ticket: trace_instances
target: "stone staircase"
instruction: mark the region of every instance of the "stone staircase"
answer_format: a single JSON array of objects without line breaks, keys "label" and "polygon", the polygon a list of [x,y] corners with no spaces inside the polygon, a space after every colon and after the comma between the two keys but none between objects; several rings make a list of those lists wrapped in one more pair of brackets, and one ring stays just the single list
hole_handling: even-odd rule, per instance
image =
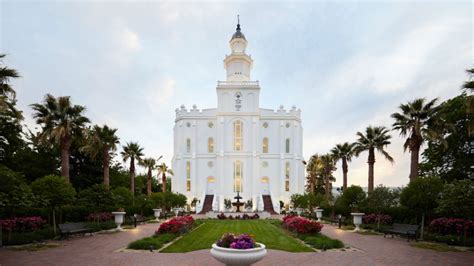
[{"label": "stone staircase", "polygon": [[205,198],[202,210],[201,211],[199,214],[205,214],[210,211],[212,211],[212,207],[213,199],[214,195],[206,195]]},{"label": "stone staircase", "polygon": [[271,197],[270,195],[262,195],[264,206],[264,211],[265,211],[273,215],[273,214],[277,214],[274,210],[272,202]]}]

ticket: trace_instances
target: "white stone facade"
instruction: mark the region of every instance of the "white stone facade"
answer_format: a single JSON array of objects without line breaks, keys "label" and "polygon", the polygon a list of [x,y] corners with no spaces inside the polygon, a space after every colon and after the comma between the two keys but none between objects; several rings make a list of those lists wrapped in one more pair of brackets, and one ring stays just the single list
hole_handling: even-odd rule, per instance
[{"label": "white stone facade", "polygon": [[217,108],[199,110],[195,105],[189,110],[183,106],[176,110],[176,117],[174,129],[174,153],[172,165],[175,175],[172,179],[172,190],[186,195],[189,202],[195,197],[203,203],[205,195],[214,195],[212,209],[221,212],[224,208],[224,199],[233,199],[239,190],[244,202],[252,198],[254,210],[263,210],[262,195],[270,195],[275,212],[279,212],[279,200],[288,203],[291,195],[295,193],[303,193],[305,184],[302,144],[302,128],[300,115],[301,111],[295,107],[285,111],[282,105],[276,110],[259,108],[259,81],[251,81],[250,77],[253,60],[246,53],[247,42],[238,25],[237,31],[230,40],[231,54],[226,56],[224,63],[227,74],[226,81],[219,81],[216,88],[218,101]]}]

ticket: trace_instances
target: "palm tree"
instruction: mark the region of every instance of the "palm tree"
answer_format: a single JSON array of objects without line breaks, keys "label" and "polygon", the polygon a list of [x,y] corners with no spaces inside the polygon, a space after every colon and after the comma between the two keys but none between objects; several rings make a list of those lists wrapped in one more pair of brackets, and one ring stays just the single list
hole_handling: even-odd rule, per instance
[{"label": "palm tree", "polygon": [[42,130],[38,135],[40,142],[52,145],[58,145],[61,152],[61,174],[68,183],[70,178],[69,171],[70,166],[69,164],[70,148],[74,136],[80,134],[85,124],[91,122],[83,114],[85,110],[85,107],[78,105],[72,105],[69,96],[65,96],[56,98],[48,93],[42,103],[31,104],[32,108],[35,112],[32,117],[36,119],[36,122],[42,126]]},{"label": "palm tree", "polygon": [[102,127],[95,125],[93,129],[89,132],[86,145],[81,149],[90,155],[92,159],[98,158],[96,157],[102,154],[103,168],[103,182],[108,190],[110,182],[109,173],[110,159],[112,154],[110,154],[116,150],[119,143],[119,139],[116,135],[117,129],[109,128],[106,124]]},{"label": "palm tree", "polygon": [[346,142],[342,144],[337,144],[331,151],[332,155],[335,160],[336,164],[338,160],[342,160],[343,180],[343,190],[347,189],[347,184],[348,162],[351,162],[352,157],[355,155],[354,146],[355,148],[355,143],[350,143]]},{"label": "palm tree", "polygon": [[135,161],[136,159],[139,163],[141,160],[142,155],[143,157],[143,148],[139,146],[139,144],[135,142],[129,142],[123,147],[123,151],[121,153],[124,162],[125,162],[130,159],[130,171],[131,187],[131,191],[133,195],[135,191]]},{"label": "palm tree", "polygon": [[335,160],[331,154],[326,154],[321,156],[320,157],[321,164],[322,170],[322,176],[324,181],[325,187],[325,197],[327,201],[329,201],[331,193],[332,188],[332,184],[331,182],[335,181],[335,178],[332,173],[336,170],[335,164]]},{"label": "palm tree", "polygon": [[391,116],[395,121],[392,126],[394,130],[400,131],[400,136],[407,138],[404,144],[404,151],[408,149],[411,154],[411,161],[409,178],[411,182],[418,177],[419,156],[420,148],[423,143],[426,139],[433,139],[442,140],[442,136],[439,129],[439,120],[437,117],[437,112],[440,108],[435,105],[437,100],[436,98],[426,103],[424,98],[420,98],[406,104],[401,104],[399,107],[401,111],[400,113],[393,113]]},{"label": "palm tree", "polygon": [[158,165],[158,177],[161,173],[162,179],[162,191],[165,192],[166,192],[166,175],[174,175],[173,171],[163,162],[162,164]]},{"label": "palm tree", "polygon": [[355,152],[357,157],[362,151],[368,151],[368,192],[372,192],[374,187],[374,174],[375,154],[375,150],[382,154],[387,160],[393,163],[394,159],[383,149],[392,142],[388,141],[392,138],[391,137],[387,128],[382,126],[376,127],[370,126],[366,128],[365,136],[362,132],[357,132],[358,139],[355,145]]},{"label": "palm tree", "polygon": [[153,171],[156,167],[156,160],[152,158],[146,158],[141,161],[141,163],[139,164],[148,169],[147,178],[147,195],[150,196],[152,192],[152,169]]},{"label": "palm tree", "polygon": [[[21,111],[18,111],[14,106],[16,102],[16,94],[15,90],[11,87],[9,83],[10,79],[21,77],[16,70],[9,68],[5,66],[0,66],[0,111],[2,112],[10,110],[12,114],[15,118],[22,119]],[[0,63],[2,63],[1,59],[5,57],[5,54],[0,54]]]},{"label": "palm tree", "polygon": [[315,155],[312,155],[309,161],[306,166],[308,186],[307,189],[309,193],[315,193],[317,180],[319,175],[320,175],[322,167],[320,157],[318,154],[313,154]]}]

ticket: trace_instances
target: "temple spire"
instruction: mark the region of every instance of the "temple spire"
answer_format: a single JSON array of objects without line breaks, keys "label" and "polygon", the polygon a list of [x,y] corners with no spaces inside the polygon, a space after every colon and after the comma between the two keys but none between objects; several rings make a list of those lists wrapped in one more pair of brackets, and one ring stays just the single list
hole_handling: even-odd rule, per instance
[{"label": "temple spire", "polygon": [[240,17],[241,16],[237,15],[238,22],[236,30],[238,31],[242,30],[240,28]]}]

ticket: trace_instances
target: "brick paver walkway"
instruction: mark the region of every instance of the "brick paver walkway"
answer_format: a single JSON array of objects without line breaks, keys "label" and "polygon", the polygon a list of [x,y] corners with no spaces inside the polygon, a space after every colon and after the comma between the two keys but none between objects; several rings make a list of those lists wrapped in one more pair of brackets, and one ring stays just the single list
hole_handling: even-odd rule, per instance
[{"label": "brick paver walkway", "polygon": [[[0,250],[0,265],[79,265],[83,266],[88,265],[219,265],[210,255],[208,250],[203,250],[180,254],[162,253],[154,253],[142,251],[118,251],[132,241],[153,234],[158,224],[148,224],[140,226],[136,229],[114,234],[104,234],[74,238],[70,240],[58,241],[64,246],[47,250],[33,252],[8,250],[4,248]],[[368,236],[340,230],[333,226],[325,225],[322,232],[331,237],[340,239],[349,246],[354,248],[350,251],[330,251],[310,253],[291,253],[273,250],[269,250],[267,255],[258,265],[474,265],[474,252],[438,252],[412,247],[403,239],[385,239],[381,236]]]}]

